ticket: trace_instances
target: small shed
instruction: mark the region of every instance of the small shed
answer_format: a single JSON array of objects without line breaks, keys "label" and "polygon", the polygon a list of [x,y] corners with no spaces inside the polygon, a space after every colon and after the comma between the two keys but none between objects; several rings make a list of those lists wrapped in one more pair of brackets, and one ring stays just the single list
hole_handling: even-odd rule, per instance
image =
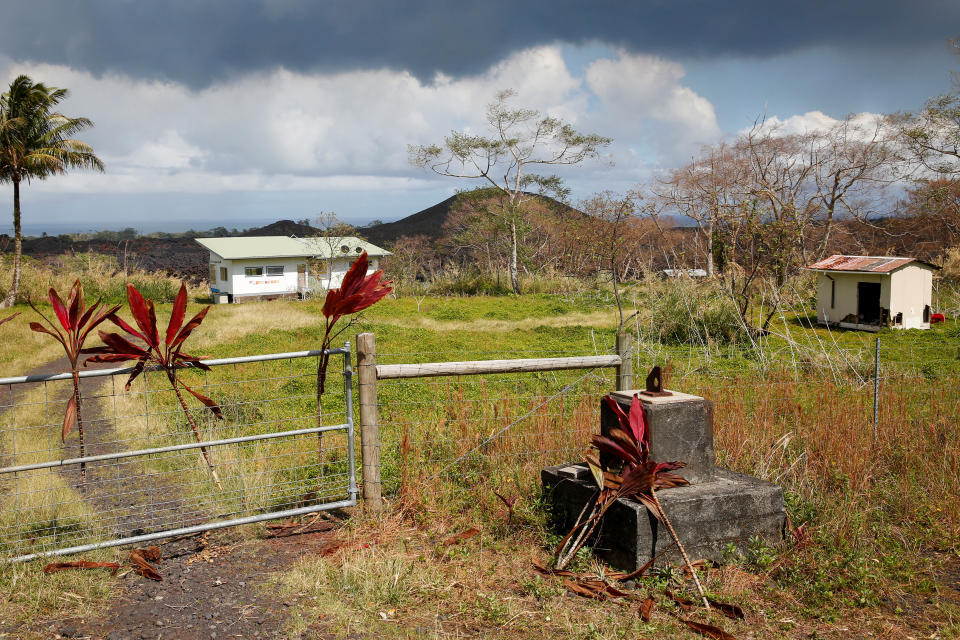
[{"label": "small shed", "polygon": [[350,266],[364,250],[368,253],[369,261],[368,274],[379,268],[379,260],[390,252],[355,237],[298,238],[287,236],[247,236],[235,237],[197,238],[197,242],[209,250],[209,273],[211,294],[215,303],[224,303],[287,298],[294,299],[306,297],[310,292],[338,287]]},{"label": "small shed", "polygon": [[928,329],[930,325],[933,273],[940,268],[929,263],[908,257],[833,255],[805,268],[818,273],[817,314],[820,324],[875,331],[882,327]]}]

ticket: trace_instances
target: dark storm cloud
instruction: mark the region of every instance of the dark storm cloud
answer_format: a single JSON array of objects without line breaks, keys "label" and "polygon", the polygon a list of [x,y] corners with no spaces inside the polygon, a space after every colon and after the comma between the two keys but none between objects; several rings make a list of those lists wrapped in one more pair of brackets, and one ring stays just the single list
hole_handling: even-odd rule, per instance
[{"label": "dark storm cloud", "polygon": [[908,53],[922,48],[943,47],[947,37],[960,35],[960,3],[954,0],[913,2],[899,0],[779,2],[775,0],[724,1],[556,0],[421,1],[369,0],[170,0],[16,0],[5,7],[0,29],[0,53],[14,59],[64,64],[98,73],[117,72],[133,76],[169,79],[200,87],[229,76],[282,66],[296,71],[323,71],[386,67],[407,70],[427,80],[437,71],[455,75],[481,71],[515,49],[558,41],[578,44],[596,40],[633,51],[686,59],[716,56],[767,56],[815,46]]}]

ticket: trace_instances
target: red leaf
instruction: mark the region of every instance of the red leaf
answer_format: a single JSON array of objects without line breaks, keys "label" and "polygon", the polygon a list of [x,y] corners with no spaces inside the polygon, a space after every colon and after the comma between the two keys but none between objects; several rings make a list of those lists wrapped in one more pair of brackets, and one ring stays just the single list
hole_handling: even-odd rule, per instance
[{"label": "red leaf", "polygon": [[175,301],[172,311],[166,334],[166,345],[170,345],[179,331],[184,319],[187,302],[187,290],[185,284],[181,283],[180,289]]},{"label": "red leaf", "polygon": [[199,400],[215,414],[217,418],[223,419],[223,415],[221,409],[217,403],[210,398],[195,391],[178,379],[179,384],[190,393]]},{"label": "red leaf", "polygon": [[51,331],[39,323],[35,322],[30,322],[29,326],[33,331],[48,334],[52,336],[60,342],[66,349],[66,345],[62,336]]},{"label": "red leaf", "polygon": [[61,325],[65,330],[69,330],[70,326],[68,311],[58,293],[51,287],[48,292],[48,296],[54,311]]},{"label": "red leaf", "polygon": [[111,314],[106,318],[125,331],[129,334],[141,340],[145,343],[149,342],[146,337],[121,318],[115,314]]},{"label": "red leaf", "polygon": [[203,321],[211,306],[207,306],[194,316],[181,330],[173,342],[170,346],[174,349],[178,348]]},{"label": "red leaf", "polygon": [[152,338],[150,344],[158,348],[160,343],[155,306],[152,299],[148,299],[146,302],[148,311],[148,316],[150,324],[151,332],[148,337]]},{"label": "red leaf", "polygon": [[367,252],[363,252],[359,258],[353,263],[345,276],[339,289],[333,289],[328,291],[322,311],[323,315],[334,322],[343,316],[361,311],[371,306],[390,293],[392,289],[390,281],[381,281],[384,273],[380,270],[366,276],[368,264]]},{"label": "red leaf", "polygon": [[349,297],[358,291],[362,285],[368,268],[368,258],[367,253],[365,250],[354,262],[343,278],[340,289],[343,298]]},{"label": "red leaf", "polygon": [[95,305],[88,311],[88,315],[81,319],[80,325],[84,328],[80,336],[80,342],[83,343],[90,332],[98,326],[108,318],[114,315],[122,305],[118,304],[110,308],[104,307],[94,316],[90,317],[90,314],[96,309],[97,305]]},{"label": "red leaf", "polygon": [[643,407],[638,395],[634,393],[629,413],[629,422],[630,428],[639,446],[644,447],[648,444],[647,439],[648,437]]},{"label": "red leaf", "polygon": [[65,442],[66,437],[70,433],[77,421],[77,411],[76,396],[72,395],[69,400],[66,407],[62,429],[62,442]]},{"label": "red leaf", "polygon": [[65,570],[76,569],[89,569],[104,568],[111,569],[111,573],[115,574],[120,567],[119,563],[112,562],[71,561],[73,562],[62,562],[50,563],[43,568],[44,573],[53,573]]},{"label": "red leaf", "polygon": [[736,640],[736,638],[719,627],[703,623],[696,622],[688,619],[680,619],[685,623],[688,628],[705,636],[718,640]]},{"label": "red leaf", "polygon": [[606,453],[615,457],[625,463],[635,463],[639,461],[634,457],[631,451],[626,450],[620,443],[615,441],[610,438],[603,436],[596,435],[592,437],[593,445],[602,453]]},{"label": "red leaf", "polygon": [[66,305],[67,304],[71,330],[76,330],[78,325],[79,318],[83,314],[84,300],[82,285],[78,278],[71,288]]},{"label": "red leaf", "polygon": [[132,284],[128,283],[127,288],[128,305],[136,323],[142,332],[132,332],[145,341],[149,345],[153,347],[159,346],[158,343],[155,312],[152,307],[152,301],[149,305],[140,293]]},{"label": "red leaf", "polygon": [[145,358],[149,355],[148,351],[136,345],[117,333],[109,333],[102,331],[97,333],[106,346],[84,349],[82,353],[103,353],[119,355],[128,355],[127,359]]}]

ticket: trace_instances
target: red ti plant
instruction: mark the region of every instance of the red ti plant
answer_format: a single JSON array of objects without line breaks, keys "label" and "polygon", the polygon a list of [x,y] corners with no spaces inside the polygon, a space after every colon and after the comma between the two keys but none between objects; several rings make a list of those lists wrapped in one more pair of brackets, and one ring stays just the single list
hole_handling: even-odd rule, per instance
[{"label": "red ti plant", "polygon": [[[47,293],[57,322],[53,322],[29,301],[31,308],[45,321],[49,328],[38,322],[28,324],[33,331],[50,335],[62,345],[71,367],[73,382],[73,394],[67,404],[63,422],[61,436],[63,442],[76,423],[79,439],[80,458],[85,457],[85,448],[81,406],[81,394],[79,384],[79,361],[85,340],[91,331],[120,308],[119,304],[112,307],[102,306],[99,298],[90,308],[86,308],[84,292],[81,282],[78,278],[71,288],[65,302],[52,286]],[[85,463],[81,461],[80,468],[81,485],[85,484]]]},{"label": "red ti plant", "polygon": [[581,516],[571,532],[562,540],[556,552],[557,567],[561,569],[569,562],[595,529],[606,511],[620,498],[634,499],[642,502],[658,520],[666,525],[690,570],[705,605],[709,609],[702,587],[686,553],[656,494],[656,490],[687,485],[689,481],[671,471],[685,467],[685,462],[671,462],[659,463],[649,458],[649,437],[642,403],[635,393],[628,415],[610,394],[603,398],[618,418],[620,428],[612,428],[607,436],[593,435],[592,443],[597,452],[605,454],[605,465],[592,450],[585,458],[600,489],[597,499],[589,516],[585,519]]},{"label": "red ti plant", "polygon": [[[321,397],[324,392],[329,356],[326,352],[331,346],[332,342],[347,326],[335,331],[335,327],[338,321],[345,316],[357,313],[368,308],[392,292],[392,281],[382,280],[384,271],[378,270],[367,276],[368,256],[365,250],[351,266],[345,275],[340,288],[328,290],[322,310],[325,321],[324,334],[321,344],[322,353],[319,359],[317,374],[317,427],[322,426]],[[318,446],[322,445],[322,432],[318,436]]]},{"label": "red ti plant", "polygon": [[[128,334],[98,332],[105,346],[84,350],[84,353],[93,354],[86,362],[119,362],[133,360],[136,364],[125,386],[128,391],[132,381],[138,377],[148,365],[155,365],[165,372],[198,443],[202,440],[198,428],[181,392],[181,388],[190,393],[212,411],[217,418],[223,419],[222,411],[216,402],[187,386],[178,376],[178,371],[186,366],[207,371],[211,369],[198,358],[182,351],[183,343],[203,321],[211,306],[205,307],[190,320],[184,323],[187,300],[187,288],[182,284],[174,303],[170,319],[164,337],[159,334],[153,300],[145,300],[134,285],[127,283],[127,296],[129,308],[139,330],[134,328],[114,313],[108,319]],[[201,452],[218,487],[222,487],[206,447],[201,447]],[[133,338],[146,345],[142,347],[134,343]]]}]

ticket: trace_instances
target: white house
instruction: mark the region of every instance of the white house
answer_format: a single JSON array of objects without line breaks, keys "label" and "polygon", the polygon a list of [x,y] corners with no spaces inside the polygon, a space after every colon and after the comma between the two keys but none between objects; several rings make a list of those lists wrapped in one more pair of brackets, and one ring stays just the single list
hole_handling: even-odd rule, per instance
[{"label": "white house", "polygon": [[907,329],[913,328],[928,329],[930,325],[933,272],[939,268],[934,265],[908,257],[891,257],[834,255],[811,265],[807,269],[818,273],[817,315],[818,323],[856,329],[877,330],[883,326]]},{"label": "white house", "polygon": [[338,287],[350,266],[363,251],[367,251],[369,259],[368,275],[379,268],[379,260],[391,252],[354,237],[297,238],[285,236],[249,236],[240,237],[196,238],[197,242],[210,251],[209,272],[211,293],[215,303],[223,303],[284,298],[302,298],[315,291]]}]

